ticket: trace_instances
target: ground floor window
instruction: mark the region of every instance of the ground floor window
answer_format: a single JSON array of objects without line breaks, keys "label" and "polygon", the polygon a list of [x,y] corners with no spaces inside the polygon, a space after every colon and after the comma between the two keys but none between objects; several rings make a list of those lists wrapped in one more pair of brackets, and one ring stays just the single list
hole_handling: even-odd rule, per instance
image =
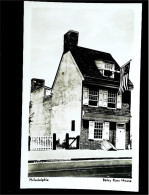
[{"label": "ground floor window", "polygon": [[94,129],[94,138],[102,139],[103,133],[103,123],[99,122],[95,122]]}]

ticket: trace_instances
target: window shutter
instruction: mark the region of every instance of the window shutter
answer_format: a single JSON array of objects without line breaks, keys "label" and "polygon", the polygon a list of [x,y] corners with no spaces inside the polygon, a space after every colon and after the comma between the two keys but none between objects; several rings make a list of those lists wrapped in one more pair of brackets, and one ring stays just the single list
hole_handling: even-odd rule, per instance
[{"label": "window shutter", "polygon": [[108,140],[109,140],[109,122],[105,122],[104,124],[103,135],[103,139]]},{"label": "window shutter", "polygon": [[122,95],[117,93],[117,108],[120,109],[121,109],[122,105]]},{"label": "window shutter", "polygon": [[103,90],[99,90],[99,106],[101,106],[102,108],[103,104]]},{"label": "window shutter", "polygon": [[103,107],[107,107],[108,97],[108,91],[106,90],[105,89],[103,93],[104,93],[103,97],[104,95],[103,99],[104,99],[103,103]]},{"label": "window shutter", "polygon": [[83,87],[83,105],[88,105],[89,99],[89,89],[87,87]]},{"label": "window shutter", "polygon": [[91,139],[94,139],[94,121],[89,121],[89,137],[87,138]]}]

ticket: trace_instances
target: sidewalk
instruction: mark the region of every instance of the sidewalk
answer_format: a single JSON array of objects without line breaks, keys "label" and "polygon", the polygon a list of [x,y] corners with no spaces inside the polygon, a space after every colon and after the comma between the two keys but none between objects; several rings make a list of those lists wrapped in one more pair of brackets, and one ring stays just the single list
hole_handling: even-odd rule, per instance
[{"label": "sidewalk", "polygon": [[132,157],[132,151],[130,150],[123,150],[113,151],[95,150],[71,150],[59,149],[57,150],[39,151],[29,151],[28,154],[28,160],[29,162],[38,161],[63,161],[82,160],[88,160],[113,159],[131,159]]}]

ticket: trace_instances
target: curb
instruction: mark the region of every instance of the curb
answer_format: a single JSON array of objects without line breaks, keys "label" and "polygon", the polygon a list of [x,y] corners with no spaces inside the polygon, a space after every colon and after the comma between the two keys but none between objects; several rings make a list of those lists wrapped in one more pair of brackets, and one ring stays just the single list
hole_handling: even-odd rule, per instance
[{"label": "curb", "polygon": [[109,157],[105,158],[78,158],[64,159],[56,159],[42,160],[37,160],[39,159],[35,160],[29,160],[28,163],[36,163],[40,162],[38,163],[51,162],[58,162],[73,161],[82,161],[86,160],[84,161],[93,160],[115,160],[128,159],[132,159],[132,157],[112,157],[114,158],[111,157],[107,158]]}]

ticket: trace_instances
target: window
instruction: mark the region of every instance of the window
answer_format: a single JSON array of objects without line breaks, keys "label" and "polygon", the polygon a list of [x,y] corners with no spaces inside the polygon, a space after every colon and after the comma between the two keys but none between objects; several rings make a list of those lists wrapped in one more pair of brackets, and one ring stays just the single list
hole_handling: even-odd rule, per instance
[{"label": "window", "polygon": [[114,71],[115,67],[115,64],[111,62],[105,62],[101,60],[95,60],[95,63],[98,69],[103,76],[107,77],[114,78],[114,73],[115,75]]},{"label": "window", "polygon": [[113,73],[111,72],[113,71],[108,70],[104,70],[104,76],[111,77]]},{"label": "window", "polygon": [[113,64],[106,63],[105,65],[105,69],[112,70],[113,68]]},{"label": "window", "polygon": [[103,131],[103,123],[99,122],[95,122],[94,131],[94,138],[102,139]]},{"label": "window", "polygon": [[75,120],[72,120],[71,123],[71,130],[74,131],[75,131]]},{"label": "window", "polygon": [[106,77],[114,78],[114,73],[111,71],[114,69],[114,65],[113,64],[105,63],[105,70],[103,72],[103,76],[108,76]]},{"label": "window", "polygon": [[109,140],[109,126],[110,122],[106,121],[105,122],[99,121],[89,121],[89,131],[88,138],[93,140],[93,139],[97,140],[101,139],[100,140],[106,139],[104,140]]},{"label": "window", "polygon": [[108,107],[111,108],[115,108],[116,106],[116,93],[114,92],[108,91]]},{"label": "window", "polygon": [[89,90],[89,105],[96,106],[98,105],[98,91],[96,90]]}]

